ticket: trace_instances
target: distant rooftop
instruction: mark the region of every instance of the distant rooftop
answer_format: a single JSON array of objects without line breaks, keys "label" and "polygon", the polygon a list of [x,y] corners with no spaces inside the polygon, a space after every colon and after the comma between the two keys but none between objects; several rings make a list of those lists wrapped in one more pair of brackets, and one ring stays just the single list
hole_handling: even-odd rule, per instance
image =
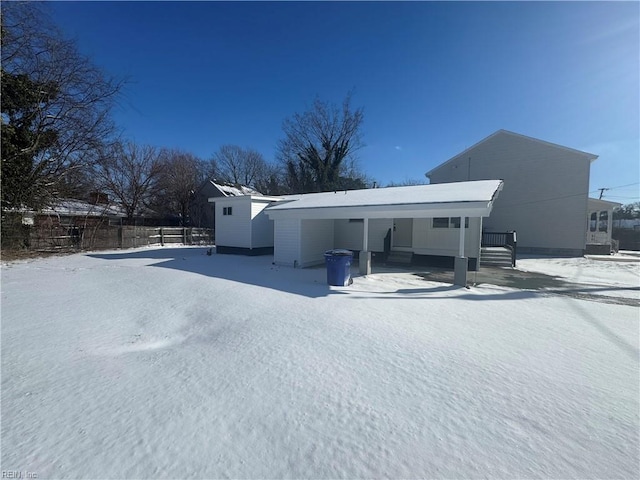
[{"label": "distant rooftop", "polygon": [[72,199],[60,199],[51,205],[42,209],[40,213],[51,215],[74,216],[105,216],[126,217],[126,213],[123,209],[116,205],[109,205],[100,203],[96,204],[80,200]]},{"label": "distant rooftop", "polygon": [[226,196],[235,196],[252,195],[256,195],[258,196],[262,194],[255,189],[242,185],[237,185],[226,183],[211,181],[212,184],[217,188]]}]

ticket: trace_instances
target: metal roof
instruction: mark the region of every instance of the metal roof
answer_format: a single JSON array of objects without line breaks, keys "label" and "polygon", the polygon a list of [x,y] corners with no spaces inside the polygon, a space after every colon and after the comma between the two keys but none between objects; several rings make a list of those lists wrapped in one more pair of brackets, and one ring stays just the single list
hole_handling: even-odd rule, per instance
[{"label": "metal roof", "polygon": [[412,218],[438,216],[489,216],[495,197],[502,188],[503,181],[499,180],[483,180],[477,181],[412,186],[314,193],[288,197],[268,207],[265,212],[272,218]]}]

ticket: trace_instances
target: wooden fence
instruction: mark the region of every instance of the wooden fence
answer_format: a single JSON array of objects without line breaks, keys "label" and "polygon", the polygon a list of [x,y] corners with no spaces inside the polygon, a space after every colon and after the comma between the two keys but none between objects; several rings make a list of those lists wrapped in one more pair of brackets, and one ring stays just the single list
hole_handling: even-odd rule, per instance
[{"label": "wooden fence", "polygon": [[60,225],[46,227],[38,226],[23,230],[23,240],[20,244],[23,249],[38,251],[48,251],[77,249],[81,250],[92,249],[131,248],[143,246],[176,244],[193,245],[213,245],[215,241],[213,229],[209,229],[186,227],[154,227],[132,226],[102,225],[82,228],[77,226],[67,227]]}]

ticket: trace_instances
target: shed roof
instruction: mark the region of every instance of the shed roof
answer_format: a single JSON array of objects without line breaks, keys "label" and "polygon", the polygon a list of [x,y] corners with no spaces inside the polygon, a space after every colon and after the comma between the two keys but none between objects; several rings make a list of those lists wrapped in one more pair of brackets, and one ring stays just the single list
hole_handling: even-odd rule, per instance
[{"label": "shed roof", "polygon": [[259,192],[252,188],[244,185],[234,184],[215,180],[207,179],[200,184],[196,191],[197,194],[205,196],[208,198],[221,197],[230,197],[248,195],[261,195]]},{"label": "shed roof", "polygon": [[276,196],[254,195],[237,195],[239,196],[217,197],[212,197],[208,198],[208,203],[230,204],[244,202],[256,202],[269,203],[282,200],[288,198],[283,196]]},{"label": "shed roof", "polygon": [[244,185],[237,185],[226,183],[210,181],[214,186],[221,191],[223,195],[228,197],[231,196],[256,195],[261,195],[259,192],[252,188]]},{"label": "shed roof", "polygon": [[265,211],[272,218],[383,218],[403,218],[441,216],[487,216],[491,210],[493,201],[502,187],[502,180],[483,180],[477,181],[398,187],[328,192],[290,196],[268,207]]}]

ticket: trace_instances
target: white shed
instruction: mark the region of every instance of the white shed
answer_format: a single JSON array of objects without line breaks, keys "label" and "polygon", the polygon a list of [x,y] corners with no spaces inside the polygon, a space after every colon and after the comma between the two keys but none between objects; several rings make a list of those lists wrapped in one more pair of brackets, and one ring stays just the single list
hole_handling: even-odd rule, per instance
[{"label": "white shed", "polygon": [[215,240],[217,253],[233,253],[253,255],[258,255],[272,253],[274,245],[274,227],[273,222],[264,212],[265,208],[271,203],[281,198],[256,195],[242,195],[240,196],[220,197],[210,198],[209,202],[215,203]]}]

